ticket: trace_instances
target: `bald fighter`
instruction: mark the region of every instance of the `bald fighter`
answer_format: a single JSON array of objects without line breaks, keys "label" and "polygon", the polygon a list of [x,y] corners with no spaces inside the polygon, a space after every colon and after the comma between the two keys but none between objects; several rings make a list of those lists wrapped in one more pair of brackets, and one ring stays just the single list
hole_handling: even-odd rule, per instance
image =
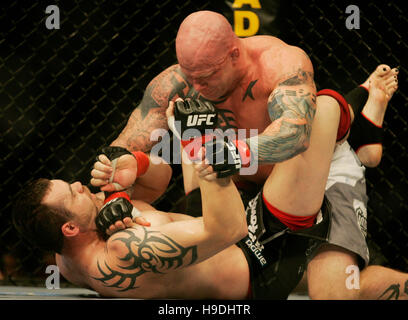
[{"label": "bald fighter", "polygon": [[[149,151],[155,142],[151,140],[151,133],[158,128],[168,128],[165,113],[169,101],[174,101],[178,98],[185,99],[189,97],[209,101],[215,105],[218,111],[218,126],[224,129],[230,128],[255,129],[260,133],[255,137],[249,137],[244,141],[260,166],[254,175],[235,178],[262,184],[270,173],[272,164],[279,162],[290,170],[290,164],[283,164],[283,161],[294,157],[307,149],[316,106],[316,90],[313,78],[313,66],[303,50],[286,44],[277,38],[266,36],[258,36],[240,40],[233,32],[228,22],[222,15],[207,11],[200,11],[188,16],[181,25],[176,40],[176,50],[179,64],[170,67],[154,78],[147,87],[142,101],[132,114],[124,130],[112,144],[132,150]],[[312,195],[309,203],[300,203],[294,194],[289,202],[271,195],[274,206],[281,211],[290,213],[295,216],[315,215],[320,208],[320,201],[314,202]],[[344,127],[340,128],[341,139],[347,133],[347,110],[343,108]],[[286,178],[282,176],[275,176],[275,183],[284,187]],[[314,196],[313,184],[308,183],[307,192]],[[314,217],[310,216],[308,225],[312,224]],[[93,181],[94,185],[100,185],[101,181]],[[186,193],[192,190],[186,185]]]}]

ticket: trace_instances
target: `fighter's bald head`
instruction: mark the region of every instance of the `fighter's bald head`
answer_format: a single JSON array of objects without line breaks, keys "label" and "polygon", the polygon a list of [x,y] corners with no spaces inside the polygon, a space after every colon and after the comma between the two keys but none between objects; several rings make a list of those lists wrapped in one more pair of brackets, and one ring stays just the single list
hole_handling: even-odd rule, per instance
[{"label": "fighter's bald head", "polygon": [[179,29],[176,40],[176,51],[179,64],[184,68],[191,70],[201,70],[206,69],[223,62],[231,49],[236,38],[231,26],[226,18],[220,14],[209,11],[198,11],[188,16],[182,23]]}]

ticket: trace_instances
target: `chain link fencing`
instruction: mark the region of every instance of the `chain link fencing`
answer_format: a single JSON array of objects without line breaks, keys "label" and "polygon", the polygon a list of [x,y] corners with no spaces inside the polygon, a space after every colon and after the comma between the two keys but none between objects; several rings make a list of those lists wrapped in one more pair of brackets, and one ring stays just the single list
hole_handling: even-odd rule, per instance
[{"label": "chain link fencing", "polygon": [[[408,27],[407,12],[403,11],[402,3],[395,1],[352,2],[360,8],[360,29],[350,30],[346,28],[346,8],[350,3],[339,1],[259,1],[261,8],[253,9],[248,3],[240,8],[232,8],[232,2],[195,0],[191,1],[162,0],[156,1],[93,1],[87,0],[46,2],[42,1],[28,2],[20,0],[1,3],[0,12],[0,82],[1,170],[3,178],[0,187],[3,200],[0,205],[0,279],[5,283],[29,285],[44,283],[46,265],[55,264],[53,257],[34,248],[19,238],[11,225],[10,214],[13,202],[22,186],[29,180],[41,177],[62,179],[71,182],[78,180],[85,184],[89,182],[91,168],[98,148],[110,144],[124,127],[129,116],[141,99],[145,87],[154,76],[176,62],[174,41],[179,24],[190,12],[205,9],[221,12],[234,24],[234,10],[252,11],[258,16],[260,23],[259,34],[272,34],[291,44],[301,47],[310,55],[315,68],[315,77],[318,88],[331,88],[344,92],[363,82],[379,63],[400,66],[400,88],[391,101],[385,117],[384,158],[377,168],[367,170],[369,203],[368,214],[368,236],[373,262],[407,271],[408,263],[407,256],[408,230],[407,201],[408,186],[406,165],[408,153],[404,142],[408,140],[406,79],[407,69],[403,62],[408,53],[407,33]],[[168,191],[154,204],[161,210],[171,210],[179,206],[184,194],[180,166],[173,165],[173,176]],[[60,11],[60,29],[48,30],[45,23],[47,16],[44,9],[51,4],[57,5]],[[249,20],[243,26],[248,27]]]}]

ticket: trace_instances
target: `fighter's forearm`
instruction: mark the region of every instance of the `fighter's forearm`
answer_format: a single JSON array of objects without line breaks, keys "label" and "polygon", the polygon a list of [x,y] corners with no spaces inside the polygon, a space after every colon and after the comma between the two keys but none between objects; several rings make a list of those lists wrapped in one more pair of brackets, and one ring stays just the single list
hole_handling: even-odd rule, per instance
[{"label": "fighter's forearm", "polygon": [[204,227],[214,240],[225,242],[236,242],[245,236],[247,232],[247,227],[246,223],[245,210],[239,193],[231,179],[228,178],[215,181],[207,181],[204,179],[198,179],[201,191]]},{"label": "fighter's forearm", "polygon": [[147,87],[141,102],[131,115],[126,126],[117,138],[110,144],[113,146],[120,146],[132,151],[138,151],[149,152],[156,142],[152,135],[155,129],[163,129],[168,130],[167,121],[165,114],[169,101],[178,97],[185,97],[186,93],[192,91],[188,88],[188,84],[181,74],[178,66],[175,65],[168,68],[152,80]]},{"label": "fighter's forearm", "polygon": [[260,135],[246,139],[253,155],[258,155],[258,164],[270,164],[285,161],[303,152],[308,148],[309,144],[312,124],[315,112],[316,98],[314,92],[306,92],[302,89],[294,90],[280,89],[276,89],[268,103],[268,108],[270,116],[273,121]]},{"label": "fighter's forearm", "polygon": [[146,116],[141,106],[137,107],[131,115],[125,128],[115,140],[110,144],[113,146],[120,146],[132,151],[138,151],[149,152],[153,146],[158,141],[152,141],[151,135],[154,130],[158,128],[168,129],[164,110],[159,108],[151,109],[148,112]]},{"label": "fighter's forearm", "polygon": [[130,195],[131,199],[139,199],[151,203],[161,196],[166,190],[171,178],[172,174],[172,170],[170,166],[163,159],[159,157],[150,155],[149,157],[150,159],[149,166],[145,174],[137,178],[135,184],[133,185],[132,192]]}]

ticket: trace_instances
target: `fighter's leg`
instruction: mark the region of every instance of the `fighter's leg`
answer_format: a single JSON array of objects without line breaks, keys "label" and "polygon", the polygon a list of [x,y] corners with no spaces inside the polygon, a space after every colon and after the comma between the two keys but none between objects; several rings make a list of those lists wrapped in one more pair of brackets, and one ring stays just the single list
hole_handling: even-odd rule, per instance
[{"label": "fighter's leg", "polygon": [[[329,244],[321,246],[318,253],[308,265],[307,272],[308,292],[311,299],[325,300],[330,299],[357,299],[359,291],[355,289],[355,283],[351,281],[351,285],[347,285],[347,278],[355,275],[351,272],[358,272],[357,255],[343,248]],[[355,277],[358,278],[359,274]]]},{"label": "fighter's leg", "polygon": [[183,212],[189,215],[194,217],[198,217],[202,216],[202,202],[200,189],[198,185],[198,180],[193,167],[182,162],[182,172],[183,180],[185,195],[182,206],[183,206]]},{"label": "fighter's leg", "polygon": [[338,101],[332,97],[328,96],[319,96],[317,99],[317,108],[312,129],[309,148],[304,152],[293,158],[284,162],[276,164],[272,172],[265,183],[264,190],[264,196],[266,200],[276,208],[286,213],[297,216],[308,216],[316,214],[320,209],[322,203],[331,160],[336,142],[337,133],[340,119],[340,107]]},{"label": "fighter's leg", "polygon": [[369,266],[360,272],[358,271],[357,262],[357,256],[346,249],[328,244],[321,248],[318,255],[309,263],[307,271],[308,283],[308,292],[311,299],[327,300],[330,299],[342,299],[346,300],[355,299],[362,299],[366,300],[379,299],[408,299],[408,274],[404,273],[388,268],[380,266]]},{"label": "fighter's leg", "polygon": [[[388,293],[398,289],[397,283],[404,284],[408,275],[387,268],[370,266],[360,273],[358,290],[347,287],[346,280],[351,275],[346,273],[348,266],[357,266],[357,255],[350,250],[358,251],[360,256],[364,258],[365,239],[362,238],[357,226],[357,212],[354,206],[355,199],[362,203],[366,197],[364,188],[357,187],[358,182],[363,180],[357,178],[364,178],[364,171],[356,178],[354,185],[349,187],[343,180],[337,184],[330,184],[330,175],[328,183],[332,186],[326,194],[332,202],[334,219],[332,225],[331,240],[338,243],[340,247],[329,244],[321,248],[309,264],[307,273],[310,296],[315,299],[334,299],[338,298],[345,299],[357,298],[364,299],[377,299],[380,295],[379,291],[389,288]],[[388,101],[397,88],[395,78],[397,70],[381,64],[367,80],[363,85],[369,89],[369,97],[366,104],[360,104],[367,110],[370,117],[382,122]],[[348,159],[347,164],[347,177],[349,182],[351,172],[358,172],[362,169],[356,164],[352,168],[353,162]],[[347,235],[343,232],[340,228],[347,228]],[[402,298],[404,289],[400,289],[401,293],[397,294]],[[350,189],[354,192],[352,197],[345,196],[350,194]],[[356,111],[356,104],[352,107]],[[364,259],[368,262],[368,255]],[[371,132],[360,132],[369,134]],[[352,136],[357,132],[352,132]]]},{"label": "fighter's leg", "polygon": [[398,68],[391,69],[388,65],[381,64],[376,69],[361,86],[369,92],[368,99],[362,110],[356,110],[355,119],[352,129],[352,133],[350,137],[350,143],[355,150],[360,159],[365,166],[374,167],[379,164],[382,156],[382,146],[381,139],[384,116],[389,102],[398,87]]},{"label": "fighter's leg", "polygon": [[[317,97],[317,109],[314,121],[308,150],[297,156],[284,162],[276,164],[273,171],[266,181],[264,188],[264,196],[267,201],[275,207],[283,212],[297,216],[308,216],[315,215],[320,209],[323,200],[324,190],[335,145],[337,136],[341,113],[341,108],[339,102],[334,98],[327,95]],[[191,182],[185,178],[185,185]],[[185,189],[190,190],[191,186]]]},{"label": "fighter's leg", "polygon": [[369,266],[360,273],[360,290],[359,299],[385,299],[392,300],[401,299],[408,300],[408,274],[404,273],[388,268],[380,266],[376,266]]},{"label": "fighter's leg", "polygon": [[[193,166],[187,164],[185,160],[185,159],[183,159],[182,163],[183,182],[185,194],[188,194],[192,191],[199,188],[198,181],[196,177],[195,172]],[[183,154],[183,158],[184,158],[185,158],[184,153]]]}]

